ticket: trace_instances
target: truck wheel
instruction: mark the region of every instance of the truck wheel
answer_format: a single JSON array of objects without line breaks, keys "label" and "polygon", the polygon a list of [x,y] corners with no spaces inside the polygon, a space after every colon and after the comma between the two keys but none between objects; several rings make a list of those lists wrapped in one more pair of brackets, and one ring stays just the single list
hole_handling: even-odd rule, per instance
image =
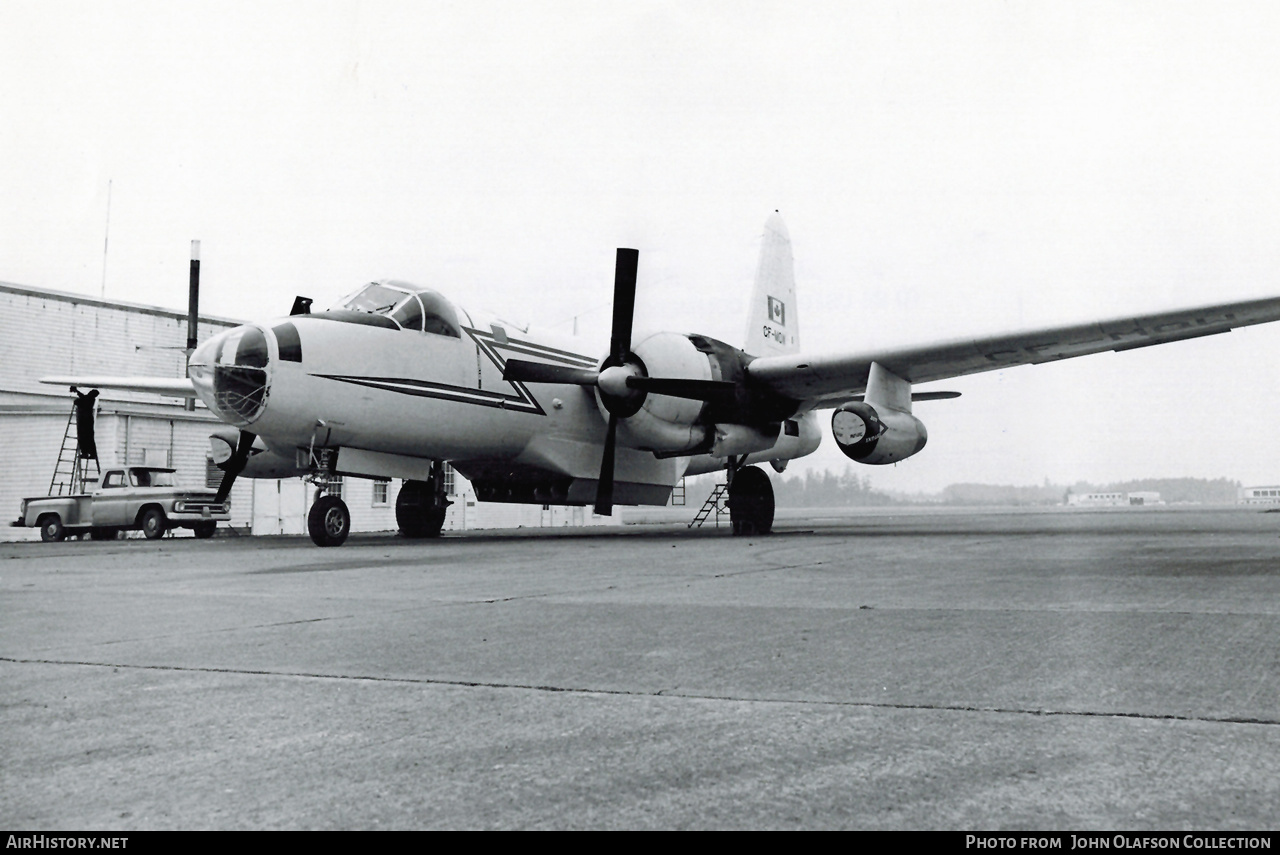
[{"label": "truck wheel", "polygon": [[42,541],[47,542],[59,542],[65,539],[66,533],[59,515],[55,514],[47,514],[39,520]]},{"label": "truck wheel", "polygon": [[315,544],[322,547],[339,546],[346,540],[350,530],[350,512],[346,505],[340,498],[330,495],[320,497],[313,505],[308,515],[308,533]]},{"label": "truck wheel", "polygon": [[203,521],[194,524],[192,528],[195,537],[203,539],[212,537],[216,530],[217,521]]},{"label": "truck wheel", "polygon": [[146,539],[158,539],[164,536],[167,529],[167,520],[164,513],[161,509],[153,507],[146,510],[141,517],[140,526]]}]

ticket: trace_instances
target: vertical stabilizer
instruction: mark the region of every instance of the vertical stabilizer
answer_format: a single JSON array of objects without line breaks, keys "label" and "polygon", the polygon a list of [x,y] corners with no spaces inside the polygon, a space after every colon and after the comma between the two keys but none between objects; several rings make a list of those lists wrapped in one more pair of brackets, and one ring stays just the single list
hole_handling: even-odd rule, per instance
[{"label": "vertical stabilizer", "polygon": [[757,272],[748,315],[748,326],[743,348],[747,353],[757,356],[779,355],[799,351],[799,335],[792,250],[789,235],[780,215],[776,211],[766,221]]}]

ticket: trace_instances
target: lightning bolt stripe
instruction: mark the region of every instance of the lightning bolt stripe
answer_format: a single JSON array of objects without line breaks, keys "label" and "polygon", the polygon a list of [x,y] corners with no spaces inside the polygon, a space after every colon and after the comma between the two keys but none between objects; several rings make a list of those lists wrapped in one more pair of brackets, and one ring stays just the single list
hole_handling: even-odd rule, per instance
[{"label": "lightning bolt stripe", "polygon": [[394,393],[518,411],[545,416],[545,412],[523,384],[516,382],[510,383],[519,394],[511,395],[405,378],[386,378],[331,375],[313,375],[324,379],[364,386]]},{"label": "lightning bolt stripe", "polygon": [[548,361],[580,367],[593,368],[598,362],[594,358],[526,341],[509,338],[505,344],[498,342],[493,333],[465,327],[464,331],[469,335],[485,355],[501,370],[505,365],[505,359],[498,351],[506,351],[540,357]]},{"label": "lightning bolt stripe", "polygon": [[[417,397],[424,397],[545,416],[545,411],[523,383],[516,381],[504,381],[516,394],[465,387],[407,378],[317,374],[311,376]],[[463,327],[478,349],[501,373],[506,361],[501,351],[537,357],[549,362],[583,368],[592,368],[598,363],[593,358],[522,340],[509,339],[503,344],[490,332]]]}]

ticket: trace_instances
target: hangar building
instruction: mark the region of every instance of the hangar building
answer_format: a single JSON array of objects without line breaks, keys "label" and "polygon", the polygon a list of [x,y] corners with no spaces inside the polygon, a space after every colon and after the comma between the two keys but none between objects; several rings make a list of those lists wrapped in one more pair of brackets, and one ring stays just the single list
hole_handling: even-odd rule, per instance
[{"label": "hangar building", "polygon": [[1265,504],[1269,505],[1280,504],[1280,486],[1271,485],[1258,487],[1244,487],[1238,489],[1238,504]]},{"label": "hangar building", "polygon": [[[53,375],[128,375],[184,377],[187,313],[168,309],[0,282],[0,363],[6,367],[0,386],[0,518],[5,522],[0,535],[8,539],[38,539],[38,530],[7,526],[18,514],[21,498],[47,495],[75,396],[67,389],[40,384],[39,377]],[[223,473],[209,462],[209,435],[221,425],[200,401],[190,412],[182,399],[102,389],[97,405],[96,438],[101,467],[126,464],[168,466],[177,469],[179,484],[217,486]],[[306,533],[306,516],[315,490],[300,479],[271,480],[239,478],[232,489],[232,529],[253,534]],[[449,470],[453,504],[445,523],[446,529],[599,524],[617,521],[594,516],[590,509],[477,503],[468,483]],[[395,530],[395,504],[400,483],[348,478],[340,487],[351,512],[353,531]],[[198,341],[240,324],[237,319],[200,315]]]}]

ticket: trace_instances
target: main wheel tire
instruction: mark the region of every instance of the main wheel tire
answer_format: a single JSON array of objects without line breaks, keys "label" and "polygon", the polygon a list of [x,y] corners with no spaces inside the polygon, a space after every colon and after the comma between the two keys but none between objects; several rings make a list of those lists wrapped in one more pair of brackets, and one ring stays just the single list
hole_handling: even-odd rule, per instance
[{"label": "main wheel tire", "polygon": [[205,539],[212,537],[215,533],[217,524],[216,521],[201,521],[192,526],[193,533],[196,538]]},{"label": "main wheel tire", "polygon": [[143,512],[140,521],[140,527],[145,537],[151,540],[162,538],[168,529],[168,522],[163,510],[153,507]]},{"label": "main wheel tire", "polygon": [[313,505],[308,515],[308,533],[315,544],[322,547],[339,546],[346,540],[350,532],[350,512],[344,502],[336,496],[326,495],[320,497]]},{"label": "main wheel tire", "polygon": [[396,502],[396,517],[399,530],[403,536],[410,538],[425,538],[439,536],[443,526],[447,509],[432,506],[431,486],[423,481],[404,481]]},{"label": "main wheel tire", "polygon": [[738,536],[763,535],[771,532],[774,517],[775,505],[772,484],[767,474],[757,467],[747,467],[735,473],[730,489],[729,508],[733,534]]},{"label": "main wheel tire", "polygon": [[96,541],[105,541],[116,540],[118,537],[119,529],[114,527],[93,527],[90,531],[90,539]]},{"label": "main wheel tire", "polygon": [[47,514],[39,520],[41,539],[45,542],[59,542],[65,539],[66,533],[59,515],[55,514]]}]

